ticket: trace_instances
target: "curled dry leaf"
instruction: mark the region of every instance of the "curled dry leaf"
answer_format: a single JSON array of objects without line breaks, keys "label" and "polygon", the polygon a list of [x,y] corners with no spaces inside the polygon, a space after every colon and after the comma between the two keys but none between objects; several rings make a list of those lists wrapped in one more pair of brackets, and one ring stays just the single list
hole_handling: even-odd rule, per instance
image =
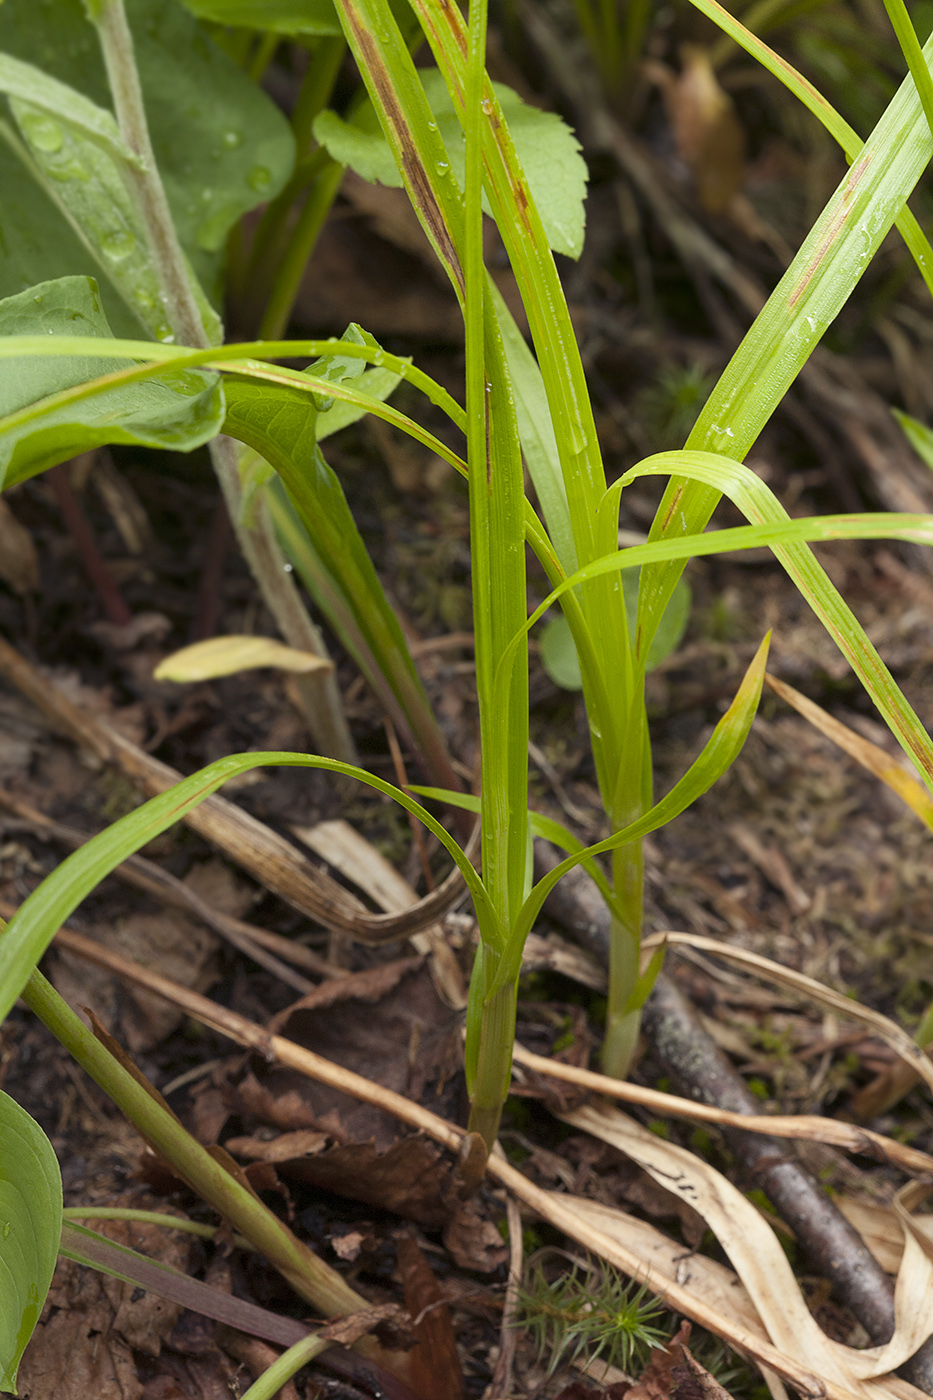
[{"label": "curled dry leaf", "polygon": [[310,652],[298,650],[268,637],[231,635],[211,638],[183,648],[167,657],[154,669],[155,680],[182,682],[202,681],[262,667],[269,667],[300,674],[333,669],[332,662]]},{"label": "curled dry leaf", "polygon": [[692,171],[702,206],[711,214],[723,213],[740,187],[744,171],[745,137],[731,99],[719,84],[707,51],[695,45],[684,45],[682,52],[682,70],[677,76],[659,64],[650,65],[651,74],[659,81],[679,154]]},{"label": "curled dry leaf", "polygon": [[858,1393],[864,1393],[861,1381],[886,1374],[905,1362],[933,1332],[933,1267],[911,1229],[905,1233],[905,1251],[896,1289],[894,1337],[885,1346],[856,1351],[829,1340],[814,1321],[779,1242],[756,1208],[725,1177],[692,1153],[660,1139],[618,1110],[588,1107],[563,1116],[564,1120],[619,1148],[661,1184],[683,1195],[704,1218],[725,1250],[754,1303],[775,1347]]}]

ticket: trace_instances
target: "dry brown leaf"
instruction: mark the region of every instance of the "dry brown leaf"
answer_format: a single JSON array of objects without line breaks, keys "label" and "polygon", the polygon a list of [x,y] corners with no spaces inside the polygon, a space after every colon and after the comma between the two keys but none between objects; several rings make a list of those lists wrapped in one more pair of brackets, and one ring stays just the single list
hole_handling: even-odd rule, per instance
[{"label": "dry brown leaf", "polygon": [[[344,820],[320,822],[312,827],[292,825],[292,833],[371,898],[380,908],[388,912],[401,912],[419,902],[419,896],[377,849]],[[439,922],[425,928],[411,937],[410,942],[417,951],[431,956],[435,984],[447,1004],[458,1010],[466,1006],[466,994],[462,970]]]},{"label": "dry brown leaf", "polygon": [[[133,1358],[133,1349],[157,1358],[181,1314],[181,1307],[146,1291],[62,1259],[57,1266],[44,1314],[26,1351],[19,1373],[19,1393],[23,1400],[138,1400],[142,1393]],[[188,1267],[191,1237],[139,1221],[100,1221],[91,1223],[110,1238],[182,1271]],[[159,1210],[159,1203],[135,1193],[118,1204]]]},{"label": "dry brown leaf", "polygon": [[[185,1016],[160,998],[138,989],[129,989],[117,978],[93,967],[62,950],[55,953],[51,980],[59,992],[73,1007],[96,1006],[118,1037],[135,1054],[146,1051],[166,1037],[181,1024]],[[119,918],[106,927],[107,945],[145,966],[153,966],[182,984],[204,992],[215,978],[215,954],[220,940],[203,924],[176,910],[151,914],[139,913],[130,918]]]},{"label": "dry brown leaf", "polygon": [[411,1355],[411,1384],[425,1400],[460,1400],[463,1394],[463,1379],[449,1305],[429,1262],[412,1234],[405,1232],[397,1238],[397,1258],[407,1307],[413,1321],[413,1330],[417,1343]]},{"label": "dry brown leaf", "polygon": [[38,591],[40,583],[38,557],[31,533],[18,521],[7,501],[0,498],[0,576],[16,593],[23,594]]},{"label": "dry brown leaf", "polygon": [[744,173],[745,138],[731,99],[718,82],[707,50],[693,45],[683,45],[681,73],[676,76],[661,65],[652,63],[650,72],[659,82],[679,153],[693,174],[702,206],[712,214],[724,213],[740,186]]},{"label": "dry brown leaf", "polygon": [[889,1344],[858,1352],[829,1340],[813,1320],[780,1243],[754,1206],[722,1175],[692,1153],[658,1138],[619,1110],[588,1107],[562,1117],[568,1122],[616,1146],[668,1189],[677,1190],[706,1219],[749,1292],[775,1347],[860,1394],[863,1380],[886,1374],[907,1360],[933,1331],[933,1268],[911,1231],[906,1234],[905,1255],[897,1285],[895,1302],[896,1330]]},{"label": "dry brown leaf", "polygon": [[742,965],[758,976],[794,989],[819,1004],[828,1007],[845,1018],[869,1027],[933,1090],[933,1062],[902,1027],[883,1014],[850,999],[806,975],[739,946],[703,936],[679,931],[666,930],[648,936],[643,941],[643,952],[665,943],[673,946],[684,945],[712,953],[728,961]]}]

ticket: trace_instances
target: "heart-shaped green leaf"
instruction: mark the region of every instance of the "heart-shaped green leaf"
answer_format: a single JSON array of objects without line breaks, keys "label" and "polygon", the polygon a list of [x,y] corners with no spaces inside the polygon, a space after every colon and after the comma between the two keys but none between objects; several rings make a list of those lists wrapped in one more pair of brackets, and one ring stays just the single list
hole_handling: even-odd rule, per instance
[{"label": "heart-shaped green leaf", "polygon": [[0,1299],[0,1390],[16,1392],[16,1376],[20,1359],[39,1318],[55,1267],[62,1224],[62,1185],[57,1159],[46,1135],[32,1117],[6,1094],[0,1091]]}]

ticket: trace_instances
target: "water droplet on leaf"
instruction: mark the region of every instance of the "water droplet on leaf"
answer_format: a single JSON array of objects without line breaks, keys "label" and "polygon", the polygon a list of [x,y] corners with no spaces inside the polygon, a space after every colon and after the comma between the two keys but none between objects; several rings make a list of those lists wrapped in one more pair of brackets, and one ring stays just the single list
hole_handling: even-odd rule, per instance
[{"label": "water droplet on leaf", "polygon": [[261,192],[267,188],[271,180],[271,174],[269,170],[262,166],[254,166],[249,172],[247,178],[247,182],[251,189],[257,192]]},{"label": "water droplet on leaf", "polygon": [[136,246],[136,239],[132,232],[126,229],[116,229],[105,234],[101,240],[101,247],[104,254],[110,261],[117,262],[125,260],[134,250]]},{"label": "water droplet on leaf", "polygon": [[223,146],[229,150],[234,150],[240,147],[243,138],[240,132],[233,130],[229,130],[223,133],[222,140]]},{"label": "water droplet on leaf", "polygon": [[60,125],[44,113],[37,112],[23,114],[21,125],[26,138],[36,149],[49,153],[54,153],[60,150],[64,142],[64,134]]}]

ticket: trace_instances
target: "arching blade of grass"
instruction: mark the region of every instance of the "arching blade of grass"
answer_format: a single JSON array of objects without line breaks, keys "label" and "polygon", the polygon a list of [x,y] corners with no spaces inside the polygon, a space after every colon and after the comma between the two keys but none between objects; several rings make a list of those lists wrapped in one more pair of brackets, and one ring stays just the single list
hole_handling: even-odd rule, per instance
[{"label": "arching blade of grass", "polygon": [[504,941],[483,885],[467,857],[445,828],[410,795],[378,777],[352,765],[318,756],[284,752],[260,752],[229,756],[219,760],[153,798],[94,837],[68,858],[26,899],[0,936],[0,1022],[5,1018],[55,934],[77,906],[121,862],[171,826],[232,777],[259,767],[281,765],[320,769],[352,777],[390,797],[419,818],[445,847],[462,873],[484,925],[484,936],[495,945]]},{"label": "arching blade of grass", "polygon": [[[688,439],[688,448],[720,452],[741,461],[824,333],[849,296],[930,160],[933,142],[913,81],[908,78],[901,86],[720,379]],[[715,488],[675,478],[667,488],[649,538],[701,532],[721,494]],[[642,574],[639,605],[639,648],[643,656],[682,567],[674,563],[645,570]],[[924,47],[925,63],[933,53],[933,40]]]}]

